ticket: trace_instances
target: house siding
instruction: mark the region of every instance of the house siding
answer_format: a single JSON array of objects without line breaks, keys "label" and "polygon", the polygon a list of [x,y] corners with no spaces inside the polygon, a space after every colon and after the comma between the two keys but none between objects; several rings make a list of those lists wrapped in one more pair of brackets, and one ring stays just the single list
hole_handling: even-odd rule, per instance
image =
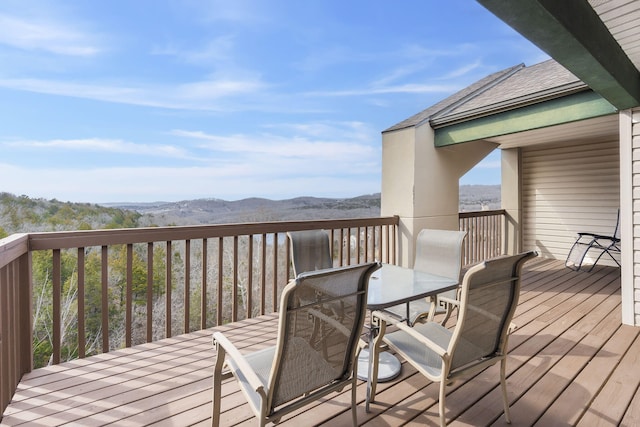
[{"label": "house siding", "polygon": [[[615,226],[617,211],[620,205],[619,144],[618,140],[602,140],[600,141],[577,141],[551,145],[524,147],[522,151],[522,166],[523,244],[525,249],[536,249],[543,257],[564,260],[576,237],[576,233],[584,231],[612,235]],[[599,263],[607,265],[617,265],[611,260],[603,257]]]}]

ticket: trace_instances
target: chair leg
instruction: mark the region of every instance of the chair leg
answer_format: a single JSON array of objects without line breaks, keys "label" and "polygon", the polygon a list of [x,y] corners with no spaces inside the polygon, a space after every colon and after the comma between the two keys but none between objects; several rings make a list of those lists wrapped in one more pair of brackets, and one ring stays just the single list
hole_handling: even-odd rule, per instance
[{"label": "chair leg", "polygon": [[506,356],[501,361],[500,375],[500,379],[503,398],[505,419],[510,425],[511,421],[509,409],[509,405],[506,387],[506,380],[505,376],[506,370]]},{"label": "chair leg", "polygon": [[443,327],[444,326],[452,314],[454,308],[452,304],[448,304],[447,302],[446,307],[445,315],[444,317],[440,323]]},{"label": "chair leg", "polygon": [[217,346],[217,357],[214,369],[213,378],[213,386],[212,390],[213,394],[212,399],[212,427],[218,427],[220,424],[221,398],[221,386],[222,368],[224,364],[225,354],[224,348]]},{"label": "chair leg", "polygon": [[370,402],[374,402],[375,398],[377,383],[378,371],[379,363],[380,347],[382,339],[386,330],[386,322],[380,319],[379,324],[379,328],[377,336],[373,340],[373,344],[369,350],[373,361],[373,365],[371,370],[371,376],[370,380],[371,386],[370,398]]},{"label": "chair leg", "polygon": [[446,426],[445,413],[445,394],[446,382],[444,381],[440,381],[439,398],[439,405],[438,403],[439,410],[440,427],[444,427]]},{"label": "chair leg", "polygon": [[357,398],[356,394],[357,384],[357,357],[354,365],[354,369],[353,378],[351,386],[351,401],[352,417],[352,421],[353,427],[357,427],[357,408],[356,404]]}]

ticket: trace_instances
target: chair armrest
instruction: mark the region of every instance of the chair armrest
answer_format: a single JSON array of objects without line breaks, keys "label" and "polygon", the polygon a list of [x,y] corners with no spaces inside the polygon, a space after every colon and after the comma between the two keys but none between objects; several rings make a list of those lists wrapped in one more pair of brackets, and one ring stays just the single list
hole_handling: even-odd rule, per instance
[{"label": "chair armrest", "polygon": [[[413,338],[424,344],[437,354],[443,359],[448,356],[447,350],[434,342],[427,337],[421,334],[413,328],[409,326],[404,323],[395,323],[394,326],[398,329],[408,334]],[[392,318],[381,311],[374,311],[371,315],[385,322],[389,319],[393,322],[393,318]]]},{"label": "chair armrest", "polygon": [[238,371],[241,371],[248,382],[254,390],[264,396],[264,386],[251,366],[240,352],[231,341],[230,341],[220,332],[214,332],[213,337],[213,342],[218,353],[218,357],[228,355],[234,362]]},{"label": "chair armrest", "polygon": [[619,242],[621,239],[614,236],[605,235],[601,235],[593,233],[580,232],[582,233],[577,233],[579,237],[578,240],[579,240],[584,237],[586,237],[590,238],[592,242],[599,240],[608,240],[614,242]]},{"label": "chair armrest", "polygon": [[460,301],[459,300],[446,297],[438,296],[437,298],[439,302],[443,302],[451,305],[458,306],[459,306]]}]

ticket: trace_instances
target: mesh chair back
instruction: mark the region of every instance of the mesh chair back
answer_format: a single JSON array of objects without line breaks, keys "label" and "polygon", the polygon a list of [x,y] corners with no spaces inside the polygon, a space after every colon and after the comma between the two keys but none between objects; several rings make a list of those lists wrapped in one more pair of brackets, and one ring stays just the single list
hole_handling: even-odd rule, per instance
[{"label": "mesh chair back", "polygon": [[430,229],[422,229],[418,235],[416,243],[416,252],[414,266],[414,270],[425,271],[434,274],[458,280],[459,279],[462,263],[462,241],[466,235],[465,231],[440,230]]},{"label": "mesh chair back", "polygon": [[333,267],[333,260],[331,254],[329,238],[328,234],[322,230],[304,230],[306,231],[288,232],[287,234],[291,242],[292,260],[294,276],[300,275],[300,273]]},{"label": "mesh chair back", "polygon": [[[355,354],[365,317],[368,283],[370,274],[380,266],[376,263],[358,265],[303,273],[285,287],[282,297],[277,348],[270,379],[271,407],[275,407],[332,382],[348,380],[352,374]],[[315,295],[313,302],[299,297],[298,293]]]},{"label": "mesh chair back", "polygon": [[521,254],[501,257],[486,261],[470,269],[464,277],[460,297],[460,312],[449,350],[453,356],[450,370],[450,374],[473,363],[504,354],[508,329],[517,305],[520,287],[520,271],[525,261],[536,255],[534,251]]}]

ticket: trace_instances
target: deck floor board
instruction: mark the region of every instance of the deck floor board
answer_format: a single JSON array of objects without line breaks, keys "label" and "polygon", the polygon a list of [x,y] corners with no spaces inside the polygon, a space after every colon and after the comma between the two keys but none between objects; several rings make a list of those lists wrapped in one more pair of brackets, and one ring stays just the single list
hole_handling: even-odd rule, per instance
[{"label": "deck floor board", "polygon": [[[514,321],[519,327],[510,337],[507,367],[507,384],[513,425],[636,425],[640,420],[640,329],[621,325],[619,268],[597,267],[592,273],[577,273],[564,268],[562,262],[538,259],[526,264],[519,304]],[[0,423],[4,426],[45,426],[68,425],[168,426],[209,425],[211,409],[211,377],[216,354],[210,342],[213,331],[222,331],[233,339],[243,353],[273,345],[278,316],[272,314],[36,370],[24,376]],[[358,381],[358,424],[367,426],[438,425],[438,384],[431,383],[403,360],[401,376],[392,381],[378,384],[376,399],[369,414],[364,409],[366,383]],[[496,365],[481,372],[472,378],[447,387],[447,419],[451,425],[505,425]],[[298,427],[310,425],[351,426],[350,391],[344,390],[284,417],[280,425]],[[251,426],[256,420],[233,378],[222,383],[222,418],[224,426]],[[454,325],[455,312],[447,325]]]}]

